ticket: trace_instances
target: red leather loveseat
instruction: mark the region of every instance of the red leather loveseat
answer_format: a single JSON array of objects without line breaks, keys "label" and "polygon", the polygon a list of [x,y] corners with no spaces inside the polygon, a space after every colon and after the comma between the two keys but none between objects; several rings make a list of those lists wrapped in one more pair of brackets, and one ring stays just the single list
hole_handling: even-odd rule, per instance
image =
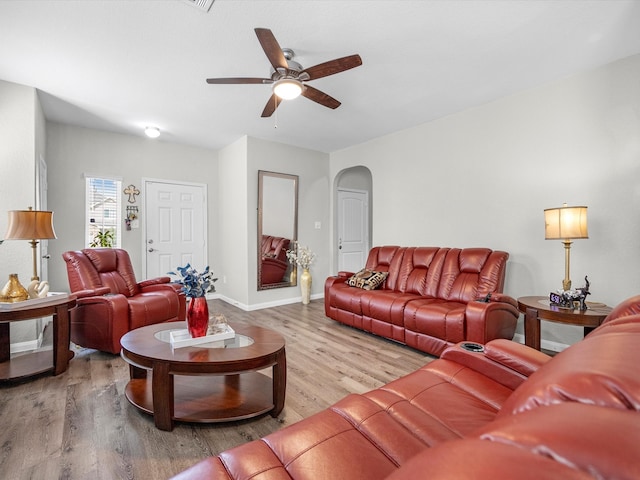
[{"label": "red leather loveseat", "polygon": [[484,343],[497,338],[513,339],[519,314],[516,300],[501,293],[503,289],[508,253],[484,248],[451,248],[382,246],[372,248],[368,257],[364,270],[388,274],[380,288],[369,290],[348,285],[353,272],[339,272],[338,276],[328,278],[325,283],[325,312],[328,317],[343,323],[399,342],[437,356],[447,347],[464,340]]},{"label": "red leather loveseat", "polygon": [[620,304],[600,326],[580,342],[553,357],[512,341],[501,339],[491,341],[479,351],[465,350],[465,343],[446,348],[441,357],[414,372],[366,394],[352,394],[325,410],[264,437],[206,459],[177,475],[174,479],[333,480],[338,478],[352,480],[481,479],[508,480],[640,479],[640,376],[637,369],[640,364],[640,295]]}]

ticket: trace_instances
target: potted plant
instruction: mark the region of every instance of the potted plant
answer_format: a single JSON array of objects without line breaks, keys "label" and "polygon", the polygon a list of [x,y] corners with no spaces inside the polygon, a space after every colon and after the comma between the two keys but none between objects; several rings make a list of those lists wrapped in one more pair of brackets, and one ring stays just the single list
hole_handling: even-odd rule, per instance
[{"label": "potted plant", "polygon": [[105,247],[112,248],[114,244],[115,239],[114,238],[114,233],[113,229],[102,229],[96,233],[89,247]]},{"label": "potted plant", "polygon": [[204,336],[207,332],[209,317],[208,307],[205,294],[210,291],[215,292],[215,288],[214,284],[218,279],[213,277],[208,265],[203,272],[199,272],[187,262],[186,266],[176,268],[177,272],[168,272],[168,275],[172,275],[178,277],[176,283],[182,285],[182,290],[189,299],[186,318],[188,330],[190,334],[193,338]]}]

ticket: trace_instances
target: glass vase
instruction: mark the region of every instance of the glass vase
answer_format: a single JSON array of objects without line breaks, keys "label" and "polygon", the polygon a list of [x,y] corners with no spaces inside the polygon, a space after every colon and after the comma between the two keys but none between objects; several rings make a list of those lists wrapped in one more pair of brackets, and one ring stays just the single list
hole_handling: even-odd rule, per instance
[{"label": "glass vase", "polygon": [[208,328],[209,316],[208,306],[206,297],[196,297],[190,298],[189,307],[188,305],[186,320],[189,333],[193,339],[194,338],[205,336]]}]

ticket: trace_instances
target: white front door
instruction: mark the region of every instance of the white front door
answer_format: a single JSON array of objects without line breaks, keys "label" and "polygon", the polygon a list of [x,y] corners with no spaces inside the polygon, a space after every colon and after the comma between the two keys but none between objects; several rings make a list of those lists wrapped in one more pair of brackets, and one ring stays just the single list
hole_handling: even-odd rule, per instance
[{"label": "white front door", "polygon": [[368,222],[368,192],[355,190],[338,190],[338,271],[356,272],[364,268],[369,249]]},{"label": "white front door", "polygon": [[189,263],[200,271],[207,265],[207,228],[206,185],[174,183],[155,180],[144,180],[145,211],[144,215],[145,229],[145,242],[146,278],[165,276],[171,271],[175,271],[177,266],[183,266]]}]

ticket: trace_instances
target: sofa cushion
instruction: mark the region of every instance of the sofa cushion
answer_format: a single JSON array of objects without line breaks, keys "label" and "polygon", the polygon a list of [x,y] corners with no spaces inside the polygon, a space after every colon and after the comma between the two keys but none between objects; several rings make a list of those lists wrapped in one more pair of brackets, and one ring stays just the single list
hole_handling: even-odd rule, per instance
[{"label": "sofa cushion", "polygon": [[437,297],[442,299],[467,303],[497,291],[501,292],[504,285],[505,266],[508,259],[508,253],[500,251],[495,251],[485,248],[471,248],[459,249],[455,248],[449,251],[444,263],[440,280]]},{"label": "sofa cushion", "polygon": [[363,269],[353,275],[346,281],[349,286],[360,288],[367,290],[372,290],[377,288],[383,284],[388,275],[388,272],[373,271],[371,270]]},{"label": "sofa cushion", "polygon": [[[636,411],[640,411],[640,377],[637,372],[640,361],[640,333],[636,328],[640,315],[636,315],[635,322],[626,323],[619,322],[599,328],[596,333],[555,356],[553,360],[544,365],[516,390],[503,407],[499,416],[504,416],[537,408],[543,406],[568,402],[592,404]],[[619,355],[622,350],[625,355]]]},{"label": "sofa cushion", "polygon": [[[571,467],[520,448],[476,439],[465,439],[448,442],[433,448],[426,449],[389,476],[384,480],[414,480],[418,479],[439,480],[477,480],[481,479],[502,480],[595,480],[592,475],[576,470]],[[209,459],[193,467],[194,471],[213,471],[217,459]],[[173,480],[183,480],[197,478],[229,478],[190,474],[190,476],[178,476]]]},{"label": "sofa cushion", "polygon": [[590,474],[595,478],[640,478],[640,460],[637,454],[637,450],[640,443],[640,416],[635,412],[583,404],[570,404],[564,403],[501,418],[483,427],[476,433],[481,439],[521,448]]}]

